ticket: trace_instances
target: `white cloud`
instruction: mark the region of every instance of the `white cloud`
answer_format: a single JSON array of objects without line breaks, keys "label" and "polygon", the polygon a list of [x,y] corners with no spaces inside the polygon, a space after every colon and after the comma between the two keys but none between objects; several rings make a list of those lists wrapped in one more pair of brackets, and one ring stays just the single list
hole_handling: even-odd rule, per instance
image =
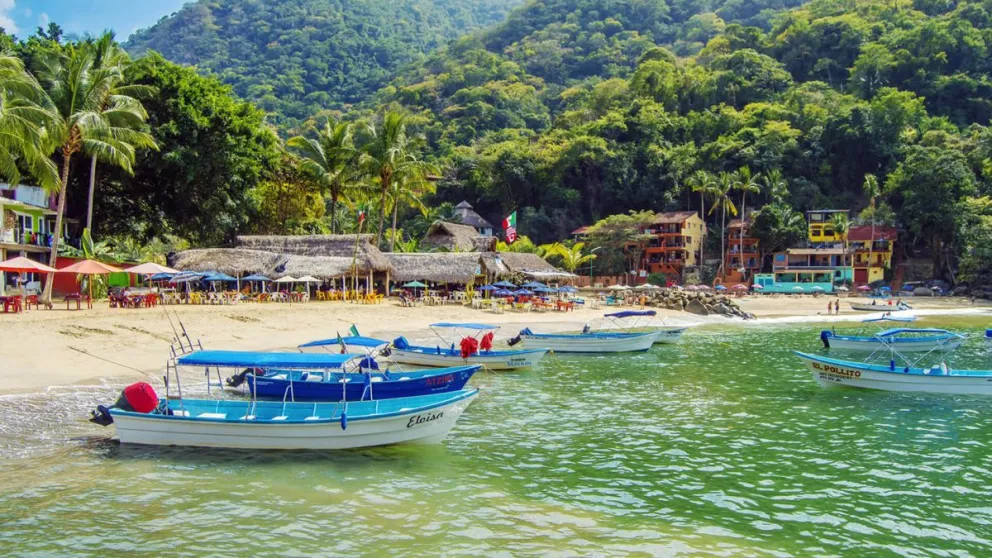
[{"label": "white cloud", "polygon": [[44,12],[42,12],[39,16],[39,25],[43,28],[47,28],[48,25],[50,20],[48,14]]},{"label": "white cloud", "polygon": [[13,20],[12,13],[15,7],[15,0],[0,0],[0,27],[5,29],[7,33],[17,33],[19,30],[17,26]]}]

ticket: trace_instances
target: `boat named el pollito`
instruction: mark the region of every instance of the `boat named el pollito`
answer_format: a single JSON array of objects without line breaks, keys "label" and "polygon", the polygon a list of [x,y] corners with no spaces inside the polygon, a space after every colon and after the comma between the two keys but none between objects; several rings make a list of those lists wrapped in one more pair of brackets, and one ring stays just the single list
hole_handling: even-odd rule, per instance
[{"label": "boat named el pollito", "polygon": [[438,444],[446,437],[464,411],[479,393],[476,389],[405,398],[359,402],[317,403],[186,399],[182,400],[156,399],[150,385],[141,399],[133,402],[126,397],[128,389],[115,406],[95,410],[93,421],[102,424],[114,424],[121,444],[259,449],[303,450],[347,449],[399,444]]},{"label": "boat named el pollito", "polygon": [[[410,344],[405,337],[398,337],[384,354],[394,362],[413,365],[449,367],[455,364],[466,364],[481,365],[491,370],[513,370],[536,366],[549,351],[545,347],[526,349],[492,350],[493,335],[498,326],[483,324],[461,323],[438,323],[430,325],[443,343],[434,346]],[[458,346],[441,332],[453,332],[455,338],[460,338]],[[460,331],[470,332],[469,336],[461,336]]]},{"label": "boat named el pollito", "polygon": [[963,394],[992,395],[992,370],[952,370],[943,364],[931,368],[899,367],[892,361],[887,365],[868,364],[819,356],[796,351],[795,354],[807,367],[816,381],[823,386],[832,387],[839,386],[889,391],[910,392],[926,392],[950,394]]},{"label": "boat named el pollito", "polygon": [[524,328],[517,337],[511,340],[511,344],[521,341],[527,346],[535,346],[546,347],[557,353],[619,353],[648,351],[656,341],[657,332],[629,333],[623,333],[584,331],[580,333],[564,333],[550,334],[534,333],[528,328]]},{"label": "boat named el pollito", "polygon": [[[944,329],[926,328],[894,328],[876,332],[870,335],[839,335],[832,331],[826,330],[821,331],[820,337],[825,348],[855,351],[873,352],[879,350],[891,350],[901,353],[929,352],[938,350],[947,352],[955,350],[968,339],[964,336]],[[913,318],[882,317],[863,321],[867,323],[872,323],[888,321],[912,321]]]}]

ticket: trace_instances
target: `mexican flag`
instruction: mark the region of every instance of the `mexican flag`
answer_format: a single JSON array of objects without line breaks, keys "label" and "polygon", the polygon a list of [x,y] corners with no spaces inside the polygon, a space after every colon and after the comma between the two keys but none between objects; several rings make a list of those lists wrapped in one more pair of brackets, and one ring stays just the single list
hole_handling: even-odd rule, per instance
[{"label": "mexican flag", "polygon": [[365,221],[366,217],[366,211],[364,207],[360,206],[358,209],[358,223],[361,224]]},{"label": "mexican flag", "polygon": [[502,225],[505,232],[506,242],[511,245],[517,238],[517,215],[515,211],[503,220]]}]

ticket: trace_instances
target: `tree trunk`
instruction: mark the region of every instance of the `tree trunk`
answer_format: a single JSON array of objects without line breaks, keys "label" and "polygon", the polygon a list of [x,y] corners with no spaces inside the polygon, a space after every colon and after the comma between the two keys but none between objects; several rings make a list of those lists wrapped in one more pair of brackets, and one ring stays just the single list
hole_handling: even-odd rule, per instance
[{"label": "tree trunk", "polygon": [[383,234],[385,229],[387,211],[386,204],[389,184],[385,181],[381,193],[381,200],[380,223],[377,234],[376,241],[376,246],[381,248]]},{"label": "tree trunk", "polygon": [[95,185],[95,175],[97,164],[97,159],[94,154],[91,158],[91,165],[89,181],[88,201],[87,210],[86,228],[90,230],[92,235],[92,220]]},{"label": "tree trunk", "polygon": [[[739,251],[740,269],[746,269],[743,250],[743,238],[745,222],[746,206],[746,191],[742,191],[742,201],[740,214],[741,222],[741,227],[739,237]],[[744,278],[744,274],[742,272],[742,279]]]},{"label": "tree trunk", "polygon": [[[71,157],[72,156],[64,151],[61,176],[61,185],[58,200],[55,226],[55,230],[52,236],[52,242],[49,263],[50,267],[56,268],[58,253],[58,249],[61,237],[65,207]],[[47,305],[51,303],[54,275],[53,273],[49,273],[46,278],[46,282],[42,297],[42,302]]]},{"label": "tree trunk", "polygon": [[330,206],[331,214],[331,233],[336,235],[336,209],[338,201],[338,195],[337,191],[332,189],[331,194],[331,202]]},{"label": "tree trunk", "polygon": [[394,205],[392,213],[392,224],[390,244],[389,251],[393,252],[395,247],[396,235],[397,218],[398,210],[398,200],[394,200]]},{"label": "tree trunk", "polygon": [[722,257],[720,265],[720,270],[725,276],[726,272],[725,266],[726,258],[726,236],[725,232],[726,218],[726,205],[722,205],[721,233],[721,255]]},{"label": "tree trunk", "polygon": [[705,209],[705,198],[703,192],[700,192],[701,199],[702,215],[701,215],[703,224],[702,229],[703,227],[700,246],[699,261],[700,280],[702,280],[704,273],[704,265],[705,261],[704,256],[704,252],[707,233],[707,229],[705,221],[706,214]]}]

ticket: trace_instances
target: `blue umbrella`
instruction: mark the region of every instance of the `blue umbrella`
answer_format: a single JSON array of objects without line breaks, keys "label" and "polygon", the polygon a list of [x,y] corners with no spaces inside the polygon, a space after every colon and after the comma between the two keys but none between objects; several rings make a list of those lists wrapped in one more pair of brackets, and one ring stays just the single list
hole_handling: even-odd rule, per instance
[{"label": "blue umbrella", "polygon": [[242,281],[251,282],[251,281],[264,282],[269,282],[272,280],[267,277],[260,275],[252,275],[242,278]]},{"label": "blue umbrella", "polygon": [[539,287],[534,289],[534,292],[539,293],[552,293],[557,292],[557,290],[552,288],[544,287]]},{"label": "blue umbrella", "polygon": [[721,284],[716,286],[715,289],[718,290],[722,291],[723,290],[728,290],[726,289],[728,288]]},{"label": "blue umbrella", "polygon": [[578,289],[572,286],[566,286],[559,288],[559,292],[569,293],[573,293],[578,292]]},{"label": "blue umbrella", "polygon": [[529,281],[531,282],[524,283],[521,287],[528,288],[545,288],[548,286],[544,284],[539,282],[533,281]]},{"label": "blue umbrella", "polygon": [[209,282],[233,282],[237,281],[237,279],[228,275],[216,272],[208,275],[202,279]]},{"label": "blue umbrella", "polygon": [[514,288],[518,287],[514,284],[504,280],[505,281],[501,281],[494,284],[495,287],[501,287],[509,289]]},{"label": "blue umbrella", "polygon": [[496,287],[492,285],[486,285],[476,289],[476,290],[481,291],[493,291],[498,290],[498,287]]},{"label": "blue umbrella", "polygon": [[152,281],[162,281],[170,279],[176,275],[171,273],[159,273],[152,275],[149,279]]},{"label": "blue umbrella", "polygon": [[523,295],[527,296],[535,294],[533,293],[535,292],[526,289],[522,289],[517,291],[515,294],[518,295]]},{"label": "blue umbrella", "polygon": [[199,280],[203,278],[206,275],[202,273],[190,272],[183,272],[172,277],[169,283],[186,283]]},{"label": "blue umbrella", "polygon": [[890,291],[892,290],[891,287],[885,286],[884,286],[880,288],[880,291]]},{"label": "blue umbrella", "polygon": [[516,293],[507,289],[500,289],[493,292],[493,294],[497,296],[512,296]]}]

